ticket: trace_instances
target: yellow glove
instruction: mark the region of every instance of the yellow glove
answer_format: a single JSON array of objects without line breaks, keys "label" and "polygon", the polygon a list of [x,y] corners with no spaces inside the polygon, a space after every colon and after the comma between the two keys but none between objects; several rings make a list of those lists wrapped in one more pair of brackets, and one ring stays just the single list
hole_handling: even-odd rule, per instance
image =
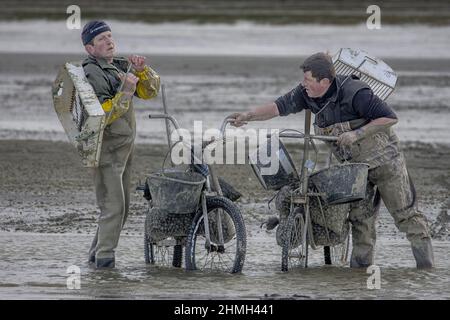
[{"label": "yellow glove", "polygon": [[105,101],[102,105],[103,110],[107,113],[107,125],[112,123],[119,118],[128,111],[130,104],[131,99],[122,92],[118,92],[113,99],[109,99]]}]

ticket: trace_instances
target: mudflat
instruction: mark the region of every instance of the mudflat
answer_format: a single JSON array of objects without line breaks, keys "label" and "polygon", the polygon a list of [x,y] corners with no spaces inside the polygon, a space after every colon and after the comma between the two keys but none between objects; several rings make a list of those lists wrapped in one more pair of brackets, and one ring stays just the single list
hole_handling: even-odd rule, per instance
[{"label": "mudflat", "polygon": [[[35,140],[0,140],[0,229],[6,231],[23,231],[53,233],[75,232],[89,233],[94,231],[98,212],[95,201],[95,195],[90,168],[83,168],[74,147],[67,142]],[[430,221],[435,237],[445,240],[450,240],[450,234],[446,227],[446,218],[450,204],[448,200],[450,185],[450,148],[446,145],[407,143],[402,146],[407,159],[408,168],[416,186],[420,208]],[[268,210],[267,202],[276,193],[262,189],[249,164],[243,165],[216,165],[218,173],[242,193],[242,197],[238,202],[247,223],[260,223],[276,212],[273,203]],[[167,146],[158,144],[137,144],[133,166],[132,185],[136,186],[150,173],[161,169],[163,159],[167,151]],[[131,214],[124,232],[135,234],[143,233],[143,223],[148,205],[141,192],[132,192]],[[300,159],[300,146],[288,144],[288,148],[297,166]],[[393,224],[393,221],[380,220],[380,224]]]}]

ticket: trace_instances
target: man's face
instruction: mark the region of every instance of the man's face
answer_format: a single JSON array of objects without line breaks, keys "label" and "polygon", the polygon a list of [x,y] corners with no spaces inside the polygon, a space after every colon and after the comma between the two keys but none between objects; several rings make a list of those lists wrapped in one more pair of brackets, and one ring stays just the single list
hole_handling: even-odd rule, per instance
[{"label": "man's face", "polygon": [[111,31],[106,31],[101,33],[94,37],[93,42],[92,40],[93,45],[87,44],[85,47],[88,53],[93,56],[97,58],[112,59],[114,55],[115,51],[115,44],[112,35]]},{"label": "man's face", "polygon": [[304,86],[309,97],[313,98],[317,98],[323,96],[327,91],[330,85],[330,83],[329,79],[325,78],[319,81],[317,81],[317,79],[313,77],[311,71],[308,71],[304,72],[304,79],[302,83],[303,87]]}]

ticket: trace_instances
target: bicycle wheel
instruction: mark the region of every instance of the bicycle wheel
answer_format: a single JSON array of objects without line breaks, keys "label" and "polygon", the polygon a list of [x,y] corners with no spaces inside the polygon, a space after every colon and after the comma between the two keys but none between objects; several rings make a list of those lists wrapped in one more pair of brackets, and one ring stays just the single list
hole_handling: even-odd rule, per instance
[{"label": "bicycle wheel", "polygon": [[[246,231],[244,222],[239,208],[232,202],[226,198],[218,196],[206,197],[207,218],[208,222],[210,237],[210,243],[207,241],[205,229],[205,218],[201,209],[198,211],[194,219],[187,239],[185,263],[188,270],[219,271],[234,273],[241,272],[244,264],[246,249]],[[219,215],[222,222],[220,229],[217,222]],[[222,234],[225,243],[220,243],[220,233]]]},{"label": "bicycle wheel", "polygon": [[290,214],[284,226],[283,235],[281,238],[282,253],[281,270],[286,272],[290,269],[297,267],[301,267],[306,268],[308,263],[308,233],[306,237],[306,241],[304,241],[303,232],[307,233],[303,211],[298,207],[292,214]]}]

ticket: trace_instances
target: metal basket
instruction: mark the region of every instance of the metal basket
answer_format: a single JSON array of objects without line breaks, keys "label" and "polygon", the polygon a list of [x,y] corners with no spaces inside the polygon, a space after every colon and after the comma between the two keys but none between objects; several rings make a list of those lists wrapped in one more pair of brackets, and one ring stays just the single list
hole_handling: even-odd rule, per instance
[{"label": "metal basket", "polygon": [[105,113],[92,87],[86,77],[80,62],[70,62],[61,67],[52,87],[52,93],[55,111],[67,135],[69,140],[77,149],[82,159],[83,165],[87,167],[97,167],[99,164],[103,133],[105,122]]},{"label": "metal basket", "polygon": [[393,91],[394,91],[397,80],[397,76],[390,66],[388,65],[380,59],[371,56],[366,52],[360,49],[342,48],[332,58],[335,69],[337,74],[350,76],[351,75],[355,75],[368,84],[376,95],[382,100],[386,100]]},{"label": "metal basket", "polygon": [[[279,137],[275,135],[268,139],[266,144],[260,144],[254,151],[249,154],[249,159],[254,172],[262,186],[267,190],[280,190],[283,186],[291,184],[299,180],[295,165],[289,154],[289,153]],[[267,164],[262,163],[261,155],[265,155],[271,159],[275,157],[278,162],[278,170],[270,174],[263,174],[262,169],[265,168],[270,168],[273,162],[265,163]],[[272,155],[272,139],[278,143],[279,148]]]},{"label": "metal basket", "polygon": [[201,174],[194,172],[188,172],[164,171],[151,174],[147,179],[147,183],[149,187],[151,196],[152,196],[153,206],[174,214],[195,213],[200,202],[201,193],[206,180]]},{"label": "metal basket", "polygon": [[310,180],[319,192],[326,194],[322,198],[325,204],[330,205],[348,203],[365,199],[369,165],[362,163],[347,163],[345,164],[334,165],[316,172],[310,175]]}]

